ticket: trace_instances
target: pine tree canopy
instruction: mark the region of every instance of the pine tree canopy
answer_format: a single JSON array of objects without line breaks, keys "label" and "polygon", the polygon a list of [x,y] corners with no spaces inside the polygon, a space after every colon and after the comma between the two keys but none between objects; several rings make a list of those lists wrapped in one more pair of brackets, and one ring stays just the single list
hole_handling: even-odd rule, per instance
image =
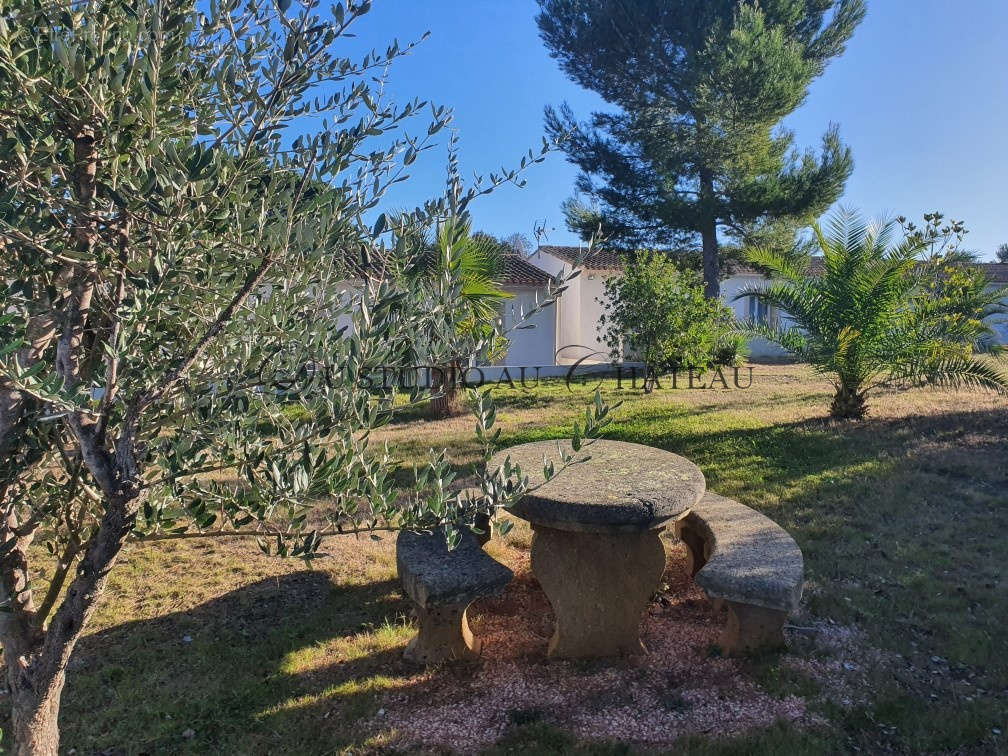
[{"label": "pine tree canopy", "polygon": [[852,157],[832,124],[824,134],[820,152],[796,150],[793,134],[778,123],[805,100],[809,85],[842,50],[865,13],[863,0],[639,0],[539,0],[538,26],[547,47],[573,81],[600,94],[613,107],[581,124],[568,106],[546,109],[547,130],[554,136],[566,135],[567,158],[582,170],[575,189],[594,200],[591,209],[575,199],[564,204],[570,228],[587,236],[600,226],[611,244],[622,247],[677,246],[702,240],[706,289],[709,296],[718,294],[718,232],[744,238],[754,231],[784,222],[799,223],[824,211],[841,193],[852,168]]}]

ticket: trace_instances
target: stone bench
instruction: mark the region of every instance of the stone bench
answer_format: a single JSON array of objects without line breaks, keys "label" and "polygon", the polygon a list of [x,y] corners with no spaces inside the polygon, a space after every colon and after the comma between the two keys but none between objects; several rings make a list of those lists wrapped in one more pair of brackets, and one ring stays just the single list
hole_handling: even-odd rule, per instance
[{"label": "stone bench", "polygon": [[401,532],[397,538],[396,551],[397,569],[405,592],[417,607],[418,635],[411,640],[404,654],[407,659],[426,664],[478,656],[481,645],[479,640],[474,638],[468,624],[466,610],[475,599],[500,592],[512,580],[513,572],[488,555],[473,532],[463,527],[459,544],[449,552],[443,532],[423,533]]},{"label": "stone bench", "polygon": [[724,605],[728,610],[728,623],[719,642],[726,652],[731,653],[782,647],[784,643],[783,626],[789,614],[798,608],[803,588],[803,557],[800,549],[788,533],[769,518],[736,501],[708,492],[696,505],[677,519],[674,529],[689,551],[691,574],[715,606]]}]

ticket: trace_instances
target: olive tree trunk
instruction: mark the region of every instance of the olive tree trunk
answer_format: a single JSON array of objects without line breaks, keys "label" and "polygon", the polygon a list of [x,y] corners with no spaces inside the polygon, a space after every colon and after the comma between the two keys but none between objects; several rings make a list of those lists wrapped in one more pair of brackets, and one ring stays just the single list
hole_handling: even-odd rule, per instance
[{"label": "olive tree trunk", "polygon": [[[8,685],[10,690],[13,749],[14,756],[54,756],[58,755],[59,739],[58,721],[61,693],[65,682],[65,672],[61,669],[49,681],[35,681],[22,670],[8,666]],[[34,689],[35,684],[39,685],[40,691]]]},{"label": "olive tree trunk", "polygon": [[13,752],[16,756],[57,755],[59,742],[58,719],[60,699],[65,680],[65,668],[56,668],[55,674],[45,673],[39,663],[43,654],[44,635],[34,627],[33,617],[35,608],[26,579],[26,564],[15,555],[13,559],[6,559],[3,585],[0,589],[0,596],[11,609],[0,618],[0,630],[11,708]]},{"label": "olive tree trunk", "polygon": [[11,702],[13,753],[19,756],[56,756],[59,745],[58,716],[68,661],[104,589],[108,575],[120,552],[125,538],[130,531],[135,508],[135,493],[105,499],[103,515],[77,566],[74,577],[46,629],[41,628],[43,612],[37,611],[30,586],[26,555],[30,538],[8,541],[10,548],[0,559],[0,598],[9,610],[0,614],[0,634]]}]

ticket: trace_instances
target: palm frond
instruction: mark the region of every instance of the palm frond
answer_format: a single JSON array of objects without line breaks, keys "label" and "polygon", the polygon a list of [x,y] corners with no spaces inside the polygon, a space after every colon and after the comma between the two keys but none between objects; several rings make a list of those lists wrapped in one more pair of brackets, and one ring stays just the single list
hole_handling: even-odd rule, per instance
[{"label": "palm frond", "polygon": [[842,208],[831,216],[828,223],[829,228],[828,243],[823,250],[825,255],[828,249],[836,253],[832,256],[840,261],[857,255],[865,248],[865,241],[869,228],[869,222],[857,211],[851,208]]},{"label": "palm frond", "polygon": [[799,328],[777,324],[773,325],[749,319],[738,323],[736,327],[737,332],[749,338],[762,338],[778,345],[787,351],[800,358],[805,358],[808,353],[809,342],[805,334]]},{"label": "palm frond", "polygon": [[929,383],[938,386],[954,388],[980,388],[994,391],[1001,394],[1008,394],[1008,377],[1002,373],[989,361],[975,358],[952,358],[935,363],[931,366],[925,377]]},{"label": "palm frond", "polygon": [[831,216],[824,228],[814,224],[813,231],[822,253],[823,270],[819,276],[808,277],[789,264],[784,254],[754,249],[748,257],[775,274],[771,285],[746,287],[735,298],[753,296],[787,313],[793,323],[785,328],[750,322],[740,326],[745,334],[766,338],[800,356],[821,371],[835,375],[836,385],[846,392],[866,392],[883,379],[959,387],[979,387],[1002,391],[1008,390],[1008,379],[989,363],[976,359],[975,353],[990,346],[992,330],[986,318],[1005,311],[1003,300],[1008,291],[996,291],[978,270],[975,274],[939,257],[920,264],[921,242],[913,236],[893,244],[898,227],[894,220],[865,221],[858,213],[844,209]]},{"label": "palm frond", "polygon": [[744,252],[745,259],[752,264],[765,269],[773,275],[789,281],[795,284],[799,284],[807,280],[810,271],[811,259],[807,254],[797,256],[764,247],[749,247]]},{"label": "palm frond", "polygon": [[895,220],[887,219],[875,219],[868,223],[864,241],[864,245],[871,257],[882,257],[886,256],[891,247],[894,236],[899,227]]},{"label": "palm frond", "polygon": [[820,312],[819,308],[820,298],[814,286],[807,280],[797,285],[787,281],[776,281],[760,286],[744,286],[732,300],[753,296],[770,306],[787,313],[788,317],[803,329],[813,334],[819,334],[822,326],[819,317]]}]

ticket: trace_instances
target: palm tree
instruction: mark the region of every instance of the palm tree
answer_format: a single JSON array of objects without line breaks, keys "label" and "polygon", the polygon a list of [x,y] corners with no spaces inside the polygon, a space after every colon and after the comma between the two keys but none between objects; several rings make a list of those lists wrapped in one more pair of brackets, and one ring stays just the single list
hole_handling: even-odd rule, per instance
[{"label": "palm tree", "polygon": [[[504,300],[512,298],[513,294],[502,289],[498,281],[503,271],[502,244],[491,236],[481,232],[471,234],[468,219],[443,223],[439,230],[435,247],[437,262],[433,272],[440,275],[449,270],[454,270],[459,285],[462,304],[458,325],[460,332],[469,334],[475,343],[493,337],[492,328],[500,318],[500,306]],[[490,347],[492,351],[498,350],[500,346],[495,344]]]},{"label": "palm tree", "polygon": [[736,298],[752,296],[786,313],[787,323],[743,323],[740,328],[746,335],[766,338],[831,377],[836,390],[829,410],[833,418],[863,418],[869,392],[883,383],[926,384],[953,387],[980,387],[1002,392],[1008,391],[1008,379],[989,362],[976,358],[977,351],[997,351],[983,317],[1006,309],[1000,304],[1008,291],[992,289],[981,272],[964,266],[955,256],[919,261],[925,245],[919,237],[910,236],[893,245],[896,222],[867,223],[855,212],[845,210],[831,217],[826,235],[817,223],[813,228],[822,257],[822,273],[811,275],[811,258],[763,249],[748,250],[748,260],[771,273],[771,284],[744,289]]},{"label": "palm tree", "polygon": [[444,300],[449,293],[452,306],[440,326],[439,337],[428,341],[446,346],[443,354],[433,355],[432,389],[435,393],[430,405],[431,418],[438,419],[460,413],[458,390],[470,359],[480,353],[492,361],[506,349],[508,341],[497,332],[502,302],[514,296],[500,287],[499,279],[503,271],[502,244],[487,234],[472,232],[469,218],[450,218],[440,224],[432,241],[426,229],[415,225],[408,216],[399,216],[392,225],[401,229],[397,234],[403,253],[404,275],[427,280],[435,301]]}]

